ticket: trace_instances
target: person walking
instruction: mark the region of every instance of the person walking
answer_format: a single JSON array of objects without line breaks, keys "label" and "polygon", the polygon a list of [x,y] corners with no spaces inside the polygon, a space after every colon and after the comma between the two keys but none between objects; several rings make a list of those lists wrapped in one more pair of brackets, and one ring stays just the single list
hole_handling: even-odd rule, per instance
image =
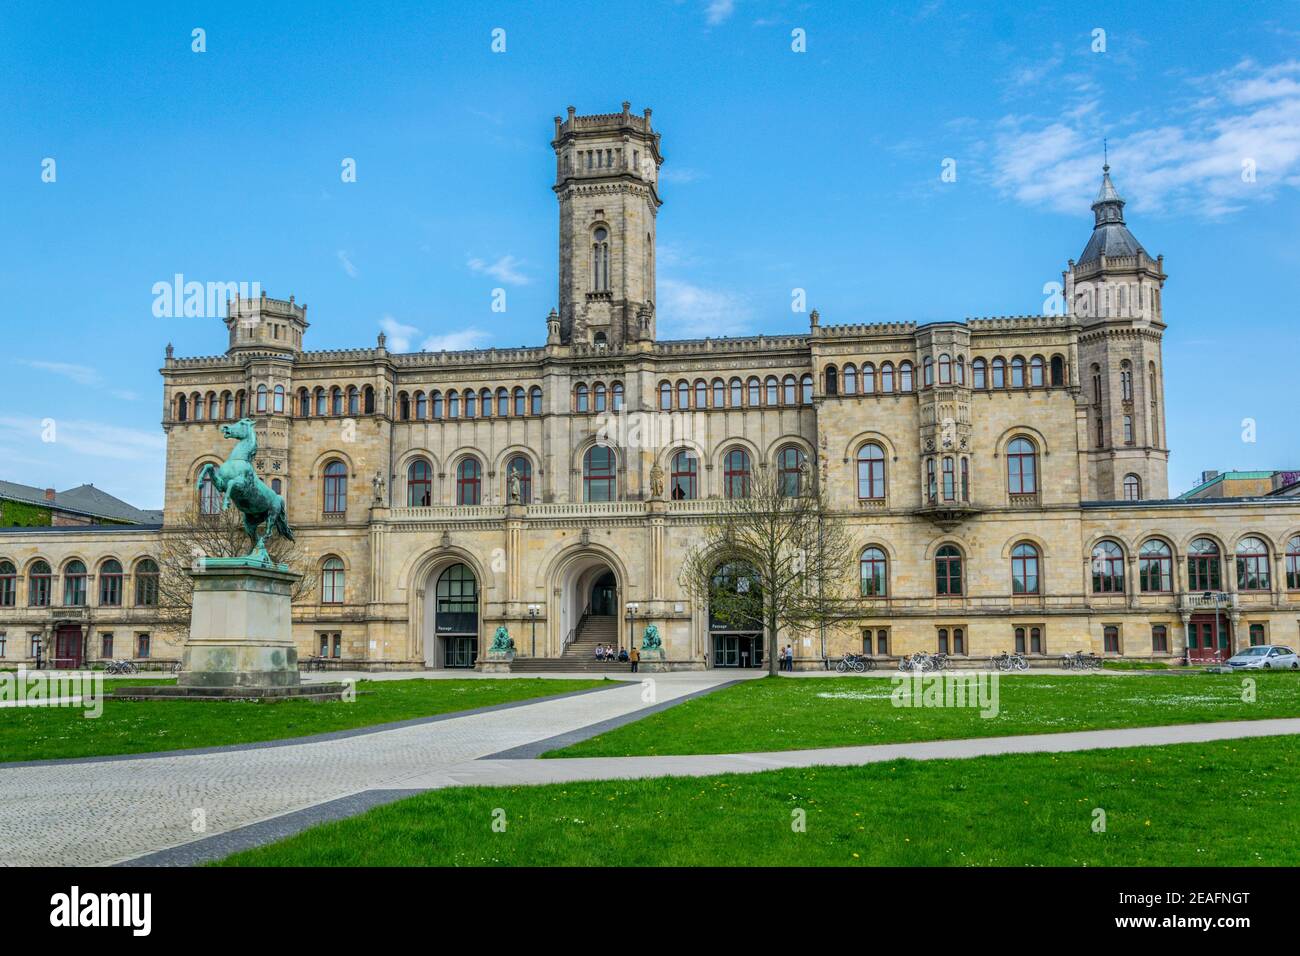
[{"label": "person walking", "polygon": [[638,672],[639,667],[640,653],[639,648],[633,647],[628,655],[630,662],[630,671],[634,673]]}]

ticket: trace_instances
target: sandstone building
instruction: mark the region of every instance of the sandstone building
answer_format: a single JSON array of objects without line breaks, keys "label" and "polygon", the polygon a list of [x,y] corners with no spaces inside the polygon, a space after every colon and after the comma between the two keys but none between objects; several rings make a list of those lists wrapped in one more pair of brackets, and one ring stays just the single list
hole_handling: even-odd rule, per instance
[{"label": "sandstone building", "polygon": [[[1249,643],[1296,642],[1300,618],[1300,504],[1284,496],[1169,499],[1162,349],[1164,264],[1134,238],[1106,167],[1085,250],[1064,269],[1062,314],[944,321],[830,324],[813,311],[807,329],[785,335],[662,341],[656,337],[655,226],[659,208],[660,133],[625,104],[621,113],[555,118],[555,192],[559,206],[559,297],[537,348],[399,354],[385,347],[306,351],[307,305],[265,297],[229,302],[225,352],[200,358],[165,357],[161,424],[168,436],[165,515],[219,504],[194,486],[200,469],[230,452],[219,425],[246,416],[258,422],[262,476],[281,492],[318,580],[310,599],[293,608],[300,651],[367,668],[469,667],[500,623],[516,638],[521,658],[554,658],[593,634],[623,644],[655,622],[671,662],[681,667],[757,665],[762,636],[716,628],[676,580],[677,568],[719,505],[761,468],[797,475],[804,460],[816,466],[855,538],[864,608],[860,621],[825,634],[783,635],[804,667],[853,649],[888,656],[935,649],[974,659],[1011,649],[1047,657],[1078,649],[1134,658],[1216,657]],[[38,642],[59,660],[179,655],[179,639],[150,623],[158,531],[147,528],[0,529],[0,658],[30,660]],[[665,474],[665,494],[650,494],[653,466]]]}]

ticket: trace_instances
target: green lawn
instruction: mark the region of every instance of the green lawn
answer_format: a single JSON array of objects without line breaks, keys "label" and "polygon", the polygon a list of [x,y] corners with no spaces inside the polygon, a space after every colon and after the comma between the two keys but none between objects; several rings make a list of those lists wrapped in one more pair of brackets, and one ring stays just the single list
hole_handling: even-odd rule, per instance
[{"label": "green lawn", "polygon": [[[497,865],[515,866],[780,865],[952,865],[1173,866],[1300,865],[1300,744],[1294,736],[1210,743],[1059,754],[1010,755],[939,761],[899,761],[856,768],[815,768],[699,778],[669,778],[501,788],[458,788],[433,791],[227,859],[225,865],[306,866]],[[793,832],[792,822],[796,811],[806,812],[806,832]],[[1105,832],[1093,831],[1098,807],[1105,812]],[[504,833],[492,828],[504,813]]]},{"label": "green lawn", "polygon": [[891,700],[894,684],[889,678],[767,678],[752,680],[687,702],[589,740],[546,754],[550,757],[720,753],[782,750],[1065,731],[1275,717],[1300,717],[1300,673],[1258,674],[1255,703],[1242,702],[1243,675],[1167,674],[1038,676],[1012,675],[1001,678],[998,691],[999,715],[986,720],[973,708],[895,707]]},{"label": "green lawn", "polygon": [[[570,692],[604,685],[604,680],[557,680],[537,678],[478,679],[358,681],[356,702],[289,701],[276,703],[179,701],[131,701],[105,700],[102,717],[87,720],[81,708],[43,707],[0,709],[0,762],[138,753],[272,740],[366,726]],[[108,680],[105,689],[158,680]]]}]

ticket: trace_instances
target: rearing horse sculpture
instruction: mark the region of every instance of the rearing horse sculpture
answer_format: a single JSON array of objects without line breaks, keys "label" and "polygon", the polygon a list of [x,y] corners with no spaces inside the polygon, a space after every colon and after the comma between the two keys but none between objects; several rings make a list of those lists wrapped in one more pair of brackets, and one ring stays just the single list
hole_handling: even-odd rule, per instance
[{"label": "rearing horse sculpture", "polygon": [[[237,439],[237,444],[226,462],[219,467],[207,462],[199,472],[197,486],[201,491],[204,481],[210,477],[216,490],[223,495],[222,511],[233,502],[242,515],[245,530],[254,545],[248,556],[272,564],[265,542],[275,531],[292,542],[294,535],[287,522],[283,497],[269,487],[257,476],[253,463],[257,448],[255,424],[251,419],[242,419],[234,424],[222,425],[223,437]],[[265,533],[257,531],[265,522]]]}]

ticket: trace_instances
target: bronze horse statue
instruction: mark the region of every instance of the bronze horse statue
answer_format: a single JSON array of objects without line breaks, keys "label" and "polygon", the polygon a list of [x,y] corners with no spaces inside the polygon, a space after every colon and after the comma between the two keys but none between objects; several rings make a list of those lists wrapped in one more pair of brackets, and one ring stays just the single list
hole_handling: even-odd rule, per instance
[{"label": "bronze horse statue", "polygon": [[[201,468],[196,482],[199,490],[210,477],[216,490],[223,495],[222,511],[233,502],[242,515],[245,530],[254,546],[247,557],[272,563],[265,543],[275,531],[291,542],[295,537],[287,522],[284,499],[257,476],[253,462],[257,449],[255,423],[249,419],[242,419],[232,424],[222,425],[223,437],[237,439],[237,444],[226,462],[219,466],[208,463]],[[264,523],[267,529],[261,534],[258,529]]]}]

